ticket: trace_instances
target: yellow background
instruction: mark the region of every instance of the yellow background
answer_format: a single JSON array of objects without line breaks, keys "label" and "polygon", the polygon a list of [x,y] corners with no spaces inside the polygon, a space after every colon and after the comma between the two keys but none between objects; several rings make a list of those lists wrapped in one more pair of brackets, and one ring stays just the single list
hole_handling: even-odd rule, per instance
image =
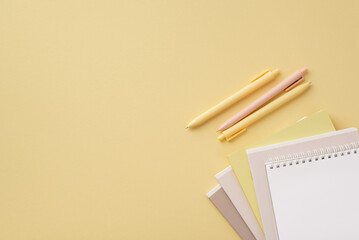
[{"label": "yellow background", "polygon": [[[335,1],[289,0],[261,1],[227,0],[223,1],[206,0],[192,1],[177,0],[127,1],[103,0],[79,1],[17,0],[0,0],[0,239],[53,239],[238,239],[236,234],[204,195],[217,184],[212,176],[227,166],[226,155],[290,125],[303,116],[311,114],[320,109],[328,111],[338,129],[358,126],[359,112],[357,105],[359,92],[358,64],[359,48],[359,1],[353,0]],[[229,143],[221,143],[216,140],[216,129],[226,119],[290,74],[305,65],[310,71],[306,78],[314,84],[307,93],[251,127],[244,135]],[[265,69],[276,67],[281,70],[281,75],[275,81],[201,127],[193,130],[184,130],[186,124],[196,115],[247,84],[251,78]]]}]

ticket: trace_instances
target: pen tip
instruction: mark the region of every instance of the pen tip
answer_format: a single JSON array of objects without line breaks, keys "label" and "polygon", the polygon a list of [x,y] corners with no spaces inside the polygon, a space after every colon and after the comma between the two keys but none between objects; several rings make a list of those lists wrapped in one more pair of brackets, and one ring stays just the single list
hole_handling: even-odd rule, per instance
[{"label": "pen tip", "polygon": [[190,127],[186,126],[185,129],[188,129]]},{"label": "pen tip", "polygon": [[215,131],[217,132],[221,131],[219,130]]}]

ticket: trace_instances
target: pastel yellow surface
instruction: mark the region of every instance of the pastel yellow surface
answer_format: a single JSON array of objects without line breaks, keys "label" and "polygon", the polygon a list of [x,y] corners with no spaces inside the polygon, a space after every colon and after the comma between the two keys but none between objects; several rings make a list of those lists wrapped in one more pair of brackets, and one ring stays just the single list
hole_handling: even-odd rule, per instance
[{"label": "pastel yellow surface", "polygon": [[[338,1],[280,0],[267,1],[219,0],[95,0],[89,1],[71,0],[0,0],[0,7],[0,229],[0,239],[9,240],[47,239],[54,240],[143,239],[166,240],[187,239],[237,239],[237,235],[204,195],[217,184],[213,176],[228,166],[227,155],[291,125],[301,117],[312,114],[321,109],[327,109],[337,128],[358,127],[359,113],[354,105],[358,102],[359,1],[349,0]],[[216,140],[218,127],[227,119],[301,67],[308,67],[307,80],[314,82],[309,91],[248,128],[247,132],[229,143],[222,143]],[[280,75],[272,82],[202,126],[192,130],[184,129],[193,118],[248,84],[252,78],[265,70],[280,68]]]},{"label": "pastel yellow surface", "polygon": [[232,154],[228,155],[228,159],[238,179],[249,202],[258,221],[262,228],[262,224],[255,191],[252,178],[246,151],[248,149],[277,143],[310,136],[324,133],[336,130],[335,129],[329,116],[325,111],[320,111],[312,115],[281,131],[261,140],[256,143],[251,145]]}]

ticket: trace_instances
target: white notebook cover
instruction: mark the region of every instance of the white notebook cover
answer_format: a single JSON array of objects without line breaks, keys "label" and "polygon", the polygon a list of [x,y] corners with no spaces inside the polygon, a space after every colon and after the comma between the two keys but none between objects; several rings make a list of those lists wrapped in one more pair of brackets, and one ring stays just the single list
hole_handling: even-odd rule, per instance
[{"label": "white notebook cover", "polygon": [[352,128],[342,130],[323,134],[291,141],[248,150],[247,151],[248,159],[251,171],[259,208],[263,225],[263,229],[267,240],[276,240],[278,239],[270,192],[268,182],[266,171],[265,164],[270,158],[281,156],[285,156],[292,153],[311,151],[320,148],[338,145],[350,142],[355,142],[359,141],[358,129]]},{"label": "white notebook cover", "polygon": [[229,198],[232,202],[238,212],[246,223],[256,239],[257,240],[265,240],[264,234],[254,214],[238,180],[231,166],[229,166],[215,176],[221,186]]},{"label": "white notebook cover", "polygon": [[323,239],[327,240],[348,239],[359,239],[359,153],[358,148],[359,144],[348,142],[346,150],[343,144],[340,149],[336,146],[330,146],[308,154],[304,153],[303,156],[298,158],[299,154],[292,155],[292,157],[275,163],[266,164],[267,173],[277,227],[279,240],[314,240]]}]

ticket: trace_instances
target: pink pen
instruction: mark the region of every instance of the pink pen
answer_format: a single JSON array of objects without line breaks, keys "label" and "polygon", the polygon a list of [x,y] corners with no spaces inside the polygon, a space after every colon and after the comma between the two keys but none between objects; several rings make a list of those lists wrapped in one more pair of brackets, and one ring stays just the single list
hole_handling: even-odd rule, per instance
[{"label": "pink pen", "polygon": [[302,69],[295,72],[286,79],[277,85],[269,91],[252,103],[243,109],[232,117],[226,121],[219,127],[218,131],[223,131],[229,128],[246,117],[266,103],[277,95],[283,91],[287,91],[291,89],[301,82],[304,78],[303,76],[307,71],[307,67]]}]

